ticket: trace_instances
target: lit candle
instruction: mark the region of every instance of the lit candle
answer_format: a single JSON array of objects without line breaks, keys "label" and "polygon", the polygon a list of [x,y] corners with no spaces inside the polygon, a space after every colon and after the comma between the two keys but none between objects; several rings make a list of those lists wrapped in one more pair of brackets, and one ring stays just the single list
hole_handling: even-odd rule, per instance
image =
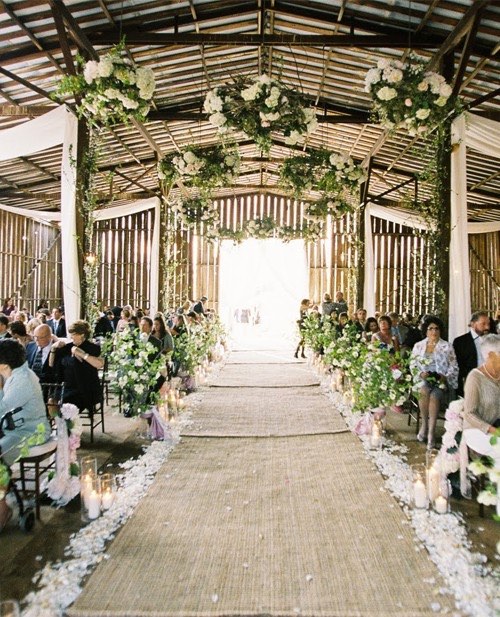
[{"label": "lit candle", "polygon": [[371,447],[377,448],[381,445],[382,439],[380,431],[377,425],[374,425],[374,426],[372,430],[371,439],[370,441]]},{"label": "lit candle", "polygon": [[447,513],[448,509],[448,504],[446,498],[441,495],[438,495],[434,503],[435,511],[440,514],[444,514]]},{"label": "lit candle", "polygon": [[95,519],[99,517],[100,513],[100,495],[93,489],[87,497],[87,501],[88,519]]},{"label": "lit candle", "polygon": [[424,482],[420,478],[413,484],[414,496],[414,502],[416,508],[425,508],[427,505],[427,497],[426,490]]},{"label": "lit candle", "polygon": [[102,496],[102,510],[106,510],[110,508],[114,500],[114,495],[110,489],[106,489]]},{"label": "lit candle", "polygon": [[439,494],[440,475],[438,470],[433,466],[428,471],[428,488],[429,498],[432,502],[436,499]]},{"label": "lit candle", "polygon": [[86,507],[88,507],[87,504],[88,497],[92,490],[93,483],[91,474],[86,474],[88,475],[85,475],[81,482],[81,494],[83,498],[85,506]]}]

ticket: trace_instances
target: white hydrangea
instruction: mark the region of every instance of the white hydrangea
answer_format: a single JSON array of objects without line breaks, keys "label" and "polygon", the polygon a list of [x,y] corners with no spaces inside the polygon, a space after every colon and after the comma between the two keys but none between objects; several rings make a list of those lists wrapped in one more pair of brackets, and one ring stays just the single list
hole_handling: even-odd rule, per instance
[{"label": "white hydrangea", "polygon": [[403,78],[403,74],[402,70],[390,67],[383,71],[383,79],[389,83],[397,83],[401,82]]},{"label": "white hydrangea", "polygon": [[108,54],[107,56],[103,56],[100,60],[98,64],[98,73],[99,77],[103,78],[108,77],[113,73],[114,65],[112,58]]},{"label": "white hydrangea", "polygon": [[212,113],[209,117],[209,122],[214,126],[219,128],[224,127],[222,126],[226,124],[226,116],[220,112]]},{"label": "white hydrangea", "polygon": [[418,120],[424,120],[428,118],[431,112],[430,113],[430,109],[426,108],[422,108],[418,110],[417,111],[415,115]]},{"label": "white hydrangea", "polygon": [[381,71],[377,68],[371,68],[367,73],[365,79],[365,91],[370,92],[372,85],[378,83],[381,77]]},{"label": "white hydrangea", "polygon": [[246,101],[251,101],[256,99],[260,93],[261,91],[261,85],[257,82],[251,86],[241,91],[241,97]]},{"label": "white hydrangea", "polygon": [[98,61],[90,61],[86,63],[84,69],[84,73],[83,73],[86,83],[90,85],[99,75],[98,66]]},{"label": "white hydrangea", "polygon": [[218,95],[218,91],[219,90],[215,89],[208,92],[204,102],[204,111],[209,114],[212,114],[217,112],[221,112],[223,108],[223,102],[222,98]]},{"label": "white hydrangea", "polygon": [[288,145],[295,145],[302,142],[303,140],[303,136],[296,130],[292,130],[290,134],[291,135],[286,136],[285,139],[285,143]]},{"label": "white hydrangea", "polygon": [[153,70],[149,68],[145,67],[139,67],[136,72],[136,83],[139,89],[139,95],[146,100],[150,100],[152,97],[156,86],[154,74]]}]

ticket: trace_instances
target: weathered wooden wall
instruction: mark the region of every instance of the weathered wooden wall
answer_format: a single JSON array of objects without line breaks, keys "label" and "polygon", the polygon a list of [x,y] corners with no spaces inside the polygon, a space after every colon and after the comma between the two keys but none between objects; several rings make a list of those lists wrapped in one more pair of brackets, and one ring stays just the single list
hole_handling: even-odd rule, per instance
[{"label": "weathered wooden wall", "polygon": [[14,295],[16,299],[16,305],[20,308],[26,307],[32,315],[42,299],[46,299],[50,307],[61,305],[62,299],[60,233],[57,227],[25,217],[0,210],[0,298],[3,302],[4,298]]},{"label": "weathered wooden wall", "polygon": [[[32,313],[41,299],[45,297],[51,307],[62,302],[61,256],[58,228],[0,210],[0,299],[14,294],[18,306],[26,305]],[[129,304],[149,309],[150,269],[154,212],[150,211],[96,223],[95,248],[100,260],[98,297],[105,306]],[[408,228],[373,217],[372,223],[375,263],[375,306],[378,311],[408,311],[416,315],[427,312],[433,283],[428,264],[430,258],[424,241]],[[217,310],[219,291],[219,252],[217,244],[213,244],[187,230],[174,233],[169,265],[163,269],[172,289],[169,305],[159,304],[162,309],[174,308],[185,299],[195,300],[204,295],[210,297],[209,305]],[[352,217],[328,224],[324,239],[308,245],[307,252],[310,276],[310,299],[319,303],[325,292],[343,291],[354,311],[353,275],[357,261],[356,220]],[[472,310],[486,310],[492,314],[498,310],[500,299],[500,232],[469,236]],[[302,205],[279,196],[250,195],[218,200],[222,225],[237,231],[249,219],[271,216],[281,224],[298,225],[302,215]],[[160,280],[160,299],[166,282]]]}]

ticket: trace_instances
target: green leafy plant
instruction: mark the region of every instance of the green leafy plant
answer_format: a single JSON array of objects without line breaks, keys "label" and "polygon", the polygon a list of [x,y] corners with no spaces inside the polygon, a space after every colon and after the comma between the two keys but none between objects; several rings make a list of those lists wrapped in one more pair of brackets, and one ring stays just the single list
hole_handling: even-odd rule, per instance
[{"label": "green leafy plant", "polygon": [[310,108],[302,95],[267,75],[253,77],[237,76],[232,83],[210,90],[205,98],[204,109],[209,116],[210,123],[217,128],[219,135],[226,135],[230,129],[242,131],[260,147],[264,152],[268,153],[272,143],[271,135],[273,131],[283,133],[287,144],[293,145],[304,141],[306,135],[311,133],[317,128],[317,121],[314,109]]}]

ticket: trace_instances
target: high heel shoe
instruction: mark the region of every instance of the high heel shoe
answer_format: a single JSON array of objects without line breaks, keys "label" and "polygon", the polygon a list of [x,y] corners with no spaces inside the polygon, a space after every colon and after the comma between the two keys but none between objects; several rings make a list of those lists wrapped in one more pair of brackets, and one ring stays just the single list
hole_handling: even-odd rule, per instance
[{"label": "high heel shoe", "polygon": [[306,356],[304,352],[302,352],[301,356],[302,358],[306,358]]}]

